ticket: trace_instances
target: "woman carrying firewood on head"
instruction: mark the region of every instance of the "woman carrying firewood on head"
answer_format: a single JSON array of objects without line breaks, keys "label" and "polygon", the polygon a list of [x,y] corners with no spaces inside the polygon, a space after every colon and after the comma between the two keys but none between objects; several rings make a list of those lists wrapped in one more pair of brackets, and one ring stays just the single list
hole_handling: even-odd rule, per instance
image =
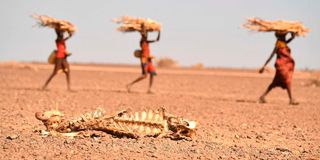
[{"label": "woman carrying firewood on head", "polygon": [[57,29],[55,29],[55,31],[57,35],[56,43],[57,49],[55,55],[54,69],[53,72],[48,79],[42,88],[43,90],[46,89],[47,86],[55,75],[56,75],[61,68],[64,73],[65,73],[67,81],[67,84],[68,90],[71,90],[70,85],[70,72],[69,63],[67,62],[67,58],[68,54],[67,53],[65,41],[72,37],[72,33],[68,31],[68,35],[69,36],[65,37],[64,36],[65,31]]},{"label": "woman carrying firewood on head", "polygon": [[267,89],[260,98],[260,102],[265,104],[265,98],[268,93],[274,88],[276,87],[280,87],[287,90],[291,105],[297,105],[298,103],[293,99],[292,94],[292,78],[294,70],[295,63],[294,60],[291,55],[291,51],[287,44],[291,42],[295,37],[295,33],[291,32],[291,36],[292,37],[287,40],[286,39],[287,32],[285,32],[277,31],[275,34],[277,41],[274,49],[264,65],[258,72],[263,73],[265,69],[265,67],[276,53],[277,56],[275,64],[276,72],[274,79]]},{"label": "woman carrying firewood on head", "polygon": [[148,32],[145,27],[144,23],[142,23],[141,26],[141,32],[140,30],[141,38],[140,42],[141,52],[141,56],[139,56],[141,64],[142,75],[127,85],[127,89],[129,93],[131,91],[131,87],[136,83],[142,80],[147,78],[148,74],[150,74],[150,79],[149,84],[148,93],[152,93],[151,89],[153,82],[154,77],[156,74],[155,68],[152,62],[152,61],[153,56],[150,55],[150,52],[149,43],[153,43],[159,41],[160,39],[160,31],[158,31],[158,35],[156,40],[148,40]]}]

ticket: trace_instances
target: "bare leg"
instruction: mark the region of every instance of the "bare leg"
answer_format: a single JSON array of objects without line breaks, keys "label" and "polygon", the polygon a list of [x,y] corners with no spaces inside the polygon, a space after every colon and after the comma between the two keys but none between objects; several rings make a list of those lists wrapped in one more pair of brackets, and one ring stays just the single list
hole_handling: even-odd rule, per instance
[{"label": "bare leg", "polygon": [[67,85],[68,90],[71,91],[70,82],[70,71],[68,70],[69,71],[64,71],[65,75],[66,75]]},{"label": "bare leg", "polygon": [[149,84],[148,93],[152,93],[151,88],[153,84],[154,75],[150,74],[150,79]]},{"label": "bare leg", "polygon": [[260,96],[259,101],[261,103],[266,103],[265,96],[266,98],[266,96],[274,87],[271,83],[265,92],[264,92],[262,96]]},{"label": "bare leg", "polygon": [[148,77],[147,76],[146,74],[145,74],[141,76],[137,78],[137,79],[130,83],[126,85],[128,93],[129,92],[131,92],[131,87],[136,83]]},{"label": "bare leg", "polygon": [[287,87],[287,92],[290,100],[289,103],[291,105],[298,105],[299,103],[294,100],[292,96],[292,92],[291,85],[289,85],[288,89]]},{"label": "bare leg", "polygon": [[42,90],[46,89],[46,88],[54,76],[57,74],[61,67],[61,62],[62,64],[61,59],[57,59],[56,57],[55,62],[55,64],[53,72],[48,79],[42,88]]},{"label": "bare leg", "polygon": [[48,79],[42,88],[42,90],[45,90],[48,85],[52,79],[56,74],[57,74],[58,70],[56,66],[53,72]]},{"label": "bare leg", "polygon": [[63,72],[65,73],[67,82],[67,87],[69,91],[71,91],[70,82],[70,70],[68,62],[65,60],[63,64]]}]

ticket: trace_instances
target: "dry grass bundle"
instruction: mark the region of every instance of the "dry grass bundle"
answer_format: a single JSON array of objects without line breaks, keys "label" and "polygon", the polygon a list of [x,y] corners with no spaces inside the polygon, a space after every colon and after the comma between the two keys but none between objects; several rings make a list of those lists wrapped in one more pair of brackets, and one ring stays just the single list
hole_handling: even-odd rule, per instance
[{"label": "dry grass bundle", "polygon": [[299,36],[305,36],[310,30],[304,26],[301,22],[295,21],[290,21],[280,20],[272,21],[264,20],[257,18],[254,17],[252,18],[247,19],[247,22],[242,26],[248,29],[257,31],[262,32],[283,31],[281,32],[292,32]]},{"label": "dry grass bundle", "polygon": [[160,23],[159,23],[155,21],[154,20],[137,17],[138,18],[128,16],[124,16],[122,17],[113,19],[113,21],[119,24],[123,24],[121,26],[116,29],[121,32],[126,32],[141,31],[141,26],[143,23],[146,29],[146,30],[151,32],[154,31],[160,31],[161,27]]},{"label": "dry grass bundle", "polygon": [[37,20],[38,20],[38,25],[44,27],[48,27],[60,30],[70,32],[68,33],[73,33],[77,30],[76,26],[75,26],[71,23],[67,21],[50,17],[49,16],[33,14],[32,17]]}]

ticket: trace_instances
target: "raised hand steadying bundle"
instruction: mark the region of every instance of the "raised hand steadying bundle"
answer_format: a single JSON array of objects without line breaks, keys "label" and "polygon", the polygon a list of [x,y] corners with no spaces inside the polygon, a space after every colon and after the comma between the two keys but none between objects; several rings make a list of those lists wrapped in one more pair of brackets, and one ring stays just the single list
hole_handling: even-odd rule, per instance
[{"label": "raised hand steadying bundle", "polygon": [[123,24],[121,26],[117,28],[118,31],[123,32],[130,32],[139,31],[139,33],[142,29],[141,27],[143,23],[144,25],[144,27],[148,32],[159,31],[161,30],[161,24],[155,21],[154,20],[137,17],[138,18],[134,17],[124,16],[122,17],[113,19],[113,21],[119,24]]},{"label": "raised hand steadying bundle", "polygon": [[242,26],[250,30],[254,30],[260,32],[273,32],[271,31],[280,32],[292,32],[296,34],[298,36],[306,36],[306,35],[310,30],[304,26],[301,22],[295,21],[276,20],[274,21],[263,20],[258,18],[252,17],[254,18],[249,18],[248,17],[247,22]]},{"label": "raised hand steadying bundle", "polygon": [[77,30],[76,26],[69,22],[65,20],[58,19],[43,15],[41,15],[33,14],[32,17],[37,20],[38,20],[38,25],[44,27],[48,27],[59,30],[68,32],[69,33],[73,33]]}]

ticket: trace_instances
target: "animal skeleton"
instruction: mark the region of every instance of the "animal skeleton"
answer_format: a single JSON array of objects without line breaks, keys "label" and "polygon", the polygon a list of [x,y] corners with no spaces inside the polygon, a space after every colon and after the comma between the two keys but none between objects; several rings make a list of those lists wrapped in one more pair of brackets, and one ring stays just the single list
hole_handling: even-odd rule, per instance
[{"label": "animal skeleton", "polygon": [[120,24],[121,22],[122,24],[122,26],[118,27],[117,30],[121,32],[126,32],[141,31],[141,26],[143,23],[146,30],[151,32],[154,31],[160,31],[161,27],[160,23],[157,22],[153,20],[149,19],[142,18],[138,17],[138,18],[128,16],[124,16],[122,17],[113,19],[113,21]]},{"label": "animal skeleton", "polygon": [[38,20],[38,25],[44,27],[48,27],[60,30],[70,32],[68,33],[73,33],[77,30],[76,26],[75,26],[71,23],[67,21],[50,17],[49,16],[33,14],[32,17],[37,20]]},{"label": "animal skeleton", "polygon": [[65,120],[64,115],[60,112],[56,110],[47,111],[42,113],[38,112],[34,116],[39,120],[41,120],[46,127],[49,133],[60,133],[65,134],[88,130],[92,130],[103,131],[118,137],[127,137],[131,138],[148,137],[167,137],[173,139],[192,139],[195,134],[196,128],[196,121],[189,121],[179,117],[166,113],[164,108],[161,108],[156,111],[151,110],[139,112],[130,112],[125,110],[118,113],[114,116],[109,116],[105,115],[105,111],[99,108],[97,110],[91,113],[87,113],[77,118],[70,120]]},{"label": "animal skeleton", "polygon": [[310,30],[304,26],[301,22],[293,21],[278,20],[274,21],[269,21],[256,18],[252,17],[254,18],[249,18],[245,24],[242,26],[248,29],[257,31],[262,32],[283,31],[281,32],[292,32],[299,36],[305,36]]}]

